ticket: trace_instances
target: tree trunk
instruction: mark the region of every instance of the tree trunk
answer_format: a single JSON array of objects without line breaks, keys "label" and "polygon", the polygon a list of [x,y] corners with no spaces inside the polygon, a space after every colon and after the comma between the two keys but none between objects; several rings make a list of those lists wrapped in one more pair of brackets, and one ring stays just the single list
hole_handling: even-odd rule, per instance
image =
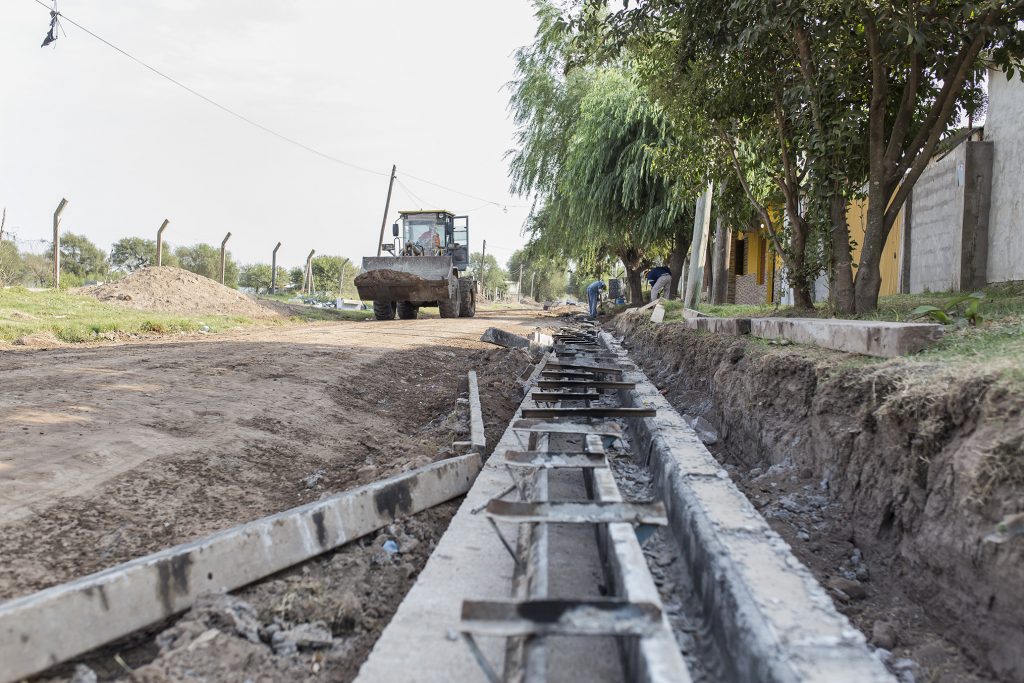
[{"label": "tree trunk", "polygon": [[880,266],[881,254],[891,225],[886,225],[885,215],[891,190],[879,181],[873,181],[869,185],[868,205],[864,238],[854,286],[854,294],[855,312],[859,314],[874,311],[877,307],[881,283]]},{"label": "tree trunk", "polygon": [[711,295],[711,303],[717,305],[725,304],[728,296],[728,252],[731,239],[731,231],[720,215],[717,219],[714,243],[714,254],[712,266],[713,278],[713,283]]},{"label": "tree trunk", "polygon": [[642,275],[643,257],[641,252],[637,249],[629,247],[618,249],[618,255],[626,270],[626,277],[630,293],[630,306],[637,307],[644,305],[644,299],[641,285],[642,279]]},{"label": "tree trunk", "polygon": [[835,304],[836,312],[842,314],[853,314],[856,310],[854,296],[854,287],[852,271],[852,263],[847,216],[847,203],[845,197],[837,193],[831,200],[831,256],[832,278],[832,293]]},{"label": "tree trunk", "polygon": [[788,280],[793,292],[795,309],[813,309],[813,298],[806,260],[806,244],[811,227],[800,213],[797,206],[787,204],[787,211],[792,229],[790,240],[791,262],[791,271],[788,275]]},{"label": "tree trunk", "polygon": [[671,287],[668,296],[669,299],[674,299],[678,297],[683,276],[687,253],[690,247],[691,237],[691,228],[685,224],[680,226],[673,239],[673,245],[669,261],[669,267],[671,275]]}]

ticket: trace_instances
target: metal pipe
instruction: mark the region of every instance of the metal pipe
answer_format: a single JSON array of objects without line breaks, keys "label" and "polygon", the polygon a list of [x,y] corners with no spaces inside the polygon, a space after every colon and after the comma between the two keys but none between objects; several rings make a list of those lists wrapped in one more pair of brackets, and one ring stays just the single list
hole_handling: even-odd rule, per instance
[{"label": "metal pipe", "polygon": [[270,290],[271,295],[276,293],[276,255],[279,249],[283,245],[279,241],[273,250],[272,255],[272,270]]}]

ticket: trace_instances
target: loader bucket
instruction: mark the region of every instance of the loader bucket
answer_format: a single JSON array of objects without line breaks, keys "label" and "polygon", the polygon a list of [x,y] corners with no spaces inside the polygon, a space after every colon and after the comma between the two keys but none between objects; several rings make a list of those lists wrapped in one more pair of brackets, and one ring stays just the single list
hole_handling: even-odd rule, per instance
[{"label": "loader bucket", "polygon": [[388,301],[432,302],[450,300],[458,296],[458,280],[453,271],[453,264],[451,256],[408,256],[404,257],[364,257],[362,261],[362,273],[354,280],[361,299],[365,300]]}]

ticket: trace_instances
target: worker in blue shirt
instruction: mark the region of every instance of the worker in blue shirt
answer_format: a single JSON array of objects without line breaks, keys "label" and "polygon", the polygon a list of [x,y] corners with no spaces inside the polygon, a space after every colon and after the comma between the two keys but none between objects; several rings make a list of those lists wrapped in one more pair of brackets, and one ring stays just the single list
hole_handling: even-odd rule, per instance
[{"label": "worker in blue shirt", "polygon": [[597,317],[597,307],[600,294],[606,287],[605,281],[597,280],[590,284],[586,289],[589,306],[589,317],[593,319]]},{"label": "worker in blue shirt", "polygon": [[645,276],[651,287],[651,302],[662,296],[663,292],[667,296],[671,291],[671,273],[669,268],[664,266],[661,266],[650,269]]}]

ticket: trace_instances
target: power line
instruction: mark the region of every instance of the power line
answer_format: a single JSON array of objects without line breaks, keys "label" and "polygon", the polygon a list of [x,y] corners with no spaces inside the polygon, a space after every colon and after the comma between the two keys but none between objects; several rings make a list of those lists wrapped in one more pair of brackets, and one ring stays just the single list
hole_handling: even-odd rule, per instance
[{"label": "power line", "polygon": [[[52,8],[42,0],[34,0],[35,2],[102,43],[155,74],[228,114],[246,123],[279,139],[332,162],[377,176],[389,175],[341,159],[312,147],[272,129],[243,115],[205,95],[154,67],[83,26],[61,12],[56,12],[56,4]],[[512,205],[493,201],[454,189],[414,175],[406,173],[406,177],[479,201],[505,209],[511,206],[515,208],[528,208],[523,205]],[[407,189],[410,195],[415,196]]]},{"label": "power line", "polygon": [[529,208],[528,205],[510,204],[492,201],[479,196],[463,192],[459,190],[439,184],[407,172],[403,174],[407,177],[450,192],[479,201],[483,202],[487,205],[493,205],[502,209],[513,208]]}]

